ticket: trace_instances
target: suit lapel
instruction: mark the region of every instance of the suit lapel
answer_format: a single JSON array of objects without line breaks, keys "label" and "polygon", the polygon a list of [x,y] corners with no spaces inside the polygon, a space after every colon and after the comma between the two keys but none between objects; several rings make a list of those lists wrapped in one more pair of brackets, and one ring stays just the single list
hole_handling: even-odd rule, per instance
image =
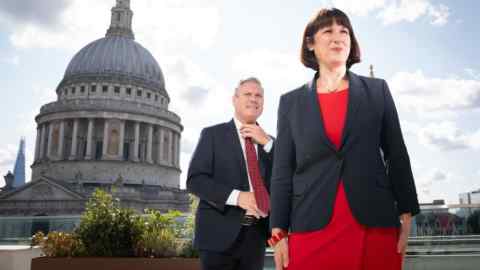
[{"label": "suit lapel", "polygon": [[357,75],[352,72],[348,71],[347,70],[347,74],[349,79],[349,85],[348,102],[347,113],[345,123],[342,134],[342,138],[340,150],[343,150],[345,144],[351,139],[352,131],[354,124],[355,123],[359,113],[357,113],[359,106],[363,99],[364,92],[365,92],[363,83]]},{"label": "suit lapel", "polygon": [[306,98],[309,100],[306,103],[308,109],[307,114],[307,123],[310,128],[310,132],[312,132],[312,136],[321,138],[322,142],[334,151],[336,151],[336,148],[328,138],[325,131],[323,118],[322,118],[320,106],[318,102],[318,98],[316,88],[316,81],[318,77],[318,71],[312,81],[307,85],[308,89]]},{"label": "suit lapel", "polygon": [[248,183],[247,168],[243,154],[243,152],[234,121],[233,118],[227,125],[229,130],[226,134],[228,143],[231,149],[229,149],[235,157],[235,161],[240,166],[233,166],[239,169],[239,177],[242,186],[244,186],[248,190],[249,185]]}]

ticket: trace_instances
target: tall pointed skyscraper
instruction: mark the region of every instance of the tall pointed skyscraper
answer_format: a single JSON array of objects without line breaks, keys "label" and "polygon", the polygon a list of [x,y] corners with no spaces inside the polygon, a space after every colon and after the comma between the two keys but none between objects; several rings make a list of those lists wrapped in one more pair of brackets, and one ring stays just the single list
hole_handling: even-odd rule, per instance
[{"label": "tall pointed skyscraper", "polygon": [[19,149],[17,155],[15,164],[14,169],[14,180],[13,187],[17,187],[21,186],[25,184],[25,139],[23,136],[20,141]]}]

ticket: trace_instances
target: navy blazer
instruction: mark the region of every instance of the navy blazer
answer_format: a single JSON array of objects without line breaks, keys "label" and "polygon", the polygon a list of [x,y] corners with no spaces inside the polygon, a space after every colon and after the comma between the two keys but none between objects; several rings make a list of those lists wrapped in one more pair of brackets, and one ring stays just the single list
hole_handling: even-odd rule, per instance
[{"label": "navy blazer", "polygon": [[[196,248],[202,250],[223,251],[232,245],[240,232],[241,220],[245,213],[241,207],[226,205],[226,202],[233,189],[244,191],[249,191],[249,185],[246,165],[237,131],[233,119],[229,122],[220,124],[203,129],[197,146],[193,154],[187,174],[187,190],[200,198],[195,221],[195,239],[194,244]],[[273,148],[267,154],[260,145],[258,151],[260,171],[266,187],[269,191],[272,163]],[[263,232],[266,240],[268,229],[268,219],[262,219]]]},{"label": "navy blazer", "polygon": [[296,232],[317,230],[327,225],[331,217],[339,180],[342,178],[349,205],[356,220],[363,225],[375,227],[390,227],[399,226],[399,214],[410,212],[413,216],[419,212],[418,200],[408,154],[403,139],[397,113],[389,88],[384,80],[359,76],[348,70],[349,85],[347,114],[340,147],[338,151],[326,135],[317,98],[316,85],[317,74],[311,82],[297,89],[285,94],[281,97],[278,112],[277,135],[271,183],[271,215],[270,224],[272,228],[280,228]]}]

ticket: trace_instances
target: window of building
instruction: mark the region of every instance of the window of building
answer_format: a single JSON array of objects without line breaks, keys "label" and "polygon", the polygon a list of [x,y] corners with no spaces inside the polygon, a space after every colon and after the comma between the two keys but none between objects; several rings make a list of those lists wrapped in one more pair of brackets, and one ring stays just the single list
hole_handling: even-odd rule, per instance
[{"label": "window of building", "polygon": [[63,91],[65,96],[69,95],[68,94],[68,89],[65,88],[64,91]]},{"label": "window of building", "polygon": [[108,86],[107,85],[103,85],[102,87],[102,91],[103,93],[107,93],[108,91]]},{"label": "window of building", "polygon": [[155,95],[155,101],[158,101],[158,95]]},{"label": "window of building", "polygon": [[137,90],[137,96],[140,97],[142,96],[142,91],[141,90]]},{"label": "window of building", "polygon": [[96,92],[96,85],[91,85],[91,92],[94,93]]},{"label": "window of building", "polygon": [[117,94],[121,93],[120,92],[120,87],[118,86],[117,85],[114,89],[114,93]]},{"label": "window of building", "polygon": [[127,88],[126,90],[126,94],[130,96],[132,91],[132,89],[131,88]]},{"label": "window of building", "polygon": [[85,91],[85,86],[81,86],[80,88],[80,92],[83,94]]},{"label": "window of building", "polygon": [[72,87],[71,89],[71,93],[74,94],[75,94],[76,90],[75,87]]},{"label": "window of building", "polygon": [[151,97],[151,93],[147,93],[147,98],[150,99]]}]

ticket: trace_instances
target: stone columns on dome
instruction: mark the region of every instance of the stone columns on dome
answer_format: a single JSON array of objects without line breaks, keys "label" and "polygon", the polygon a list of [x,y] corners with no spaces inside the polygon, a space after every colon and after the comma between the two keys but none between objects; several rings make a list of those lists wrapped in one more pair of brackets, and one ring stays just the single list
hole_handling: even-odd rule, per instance
[{"label": "stone columns on dome", "polygon": [[175,166],[176,166],[176,162],[178,154],[178,139],[177,134],[172,131],[173,135],[173,140],[172,159],[171,164]]},{"label": "stone columns on dome", "polygon": [[108,141],[108,129],[109,131],[108,124],[109,124],[108,119],[105,119],[104,124],[104,132],[103,141],[102,158],[103,160],[107,159],[107,155]]},{"label": "stone columns on dome", "polygon": [[51,150],[52,152],[52,147],[53,123],[51,122],[49,122],[48,138],[47,141],[47,155],[46,155],[48,159],[50,159],[52,155]]},{"label": "stone columns on dome", "polygon": [[153,137],[153,126],[152,124],[148,124],[148,128],[147,133],[148,131],[147,144],[147,151],[146,162],[149,163],[153,163],[152,156]]},{"label": "stone columns on dome", "polygon": [[87,142],[85,159],[87,160],[91,160],[92,158],[92,140],[94,124],[94,118],[90,118],[88,119],[87,138]]},{"label": "stone columns on dome", "polygon": [[119,148],[118,155],[120,160],[123,160],[124,147],[125,129],[125,120],[121,120],[120,123],[120,128],[119,141],[118,150]]},{"label": "stone columns on dome", "polygon": [[159,125],[158,136],[158,147],[157,164],[159,164],[159,165],[163,163],[163,159],[164,139],[164,129],[160,126]]},{"label": "stone columns on dome", "polygon": [[60,125],[59,136],[57,152],[57,156],[59,159],[63,159],[64,145],[65,127],[65,120],[61,120]]},{"label": "stone columns on dome", "polygon": [[134,122],[134,143],[133,156],[132,160],[138,162],[139,160],[139,151],[140,133],[140,123],[138,122]]},{"label": "stone columns on dome", "polygon": [[35,147],[34,160],[35,161],[39,160],[40,150],[41,131],[40,125],[37,126],[37,131]]},{"label": "stone columns on dome", "polygon": [[177,167],[179,167],[180,157],[180,151],[181,153],[180,146],[180,134],[176,134],[176,139],[175,146],[176,144],[175,155],[175,160],[174,160],[176,168]]},{"label": "stone columns on dome", "polygon": [[173,158],[173,132],[172,130],[168,130],[168,143],[167,148],[168,146],[168,153],[167,160],[166,158],[168,164],[172,164]]},{"label": "stone columns on dome", "polygon": [[46,125],[48,124],[44,123],[40,126],[42,126],[41,131],[40,147],[39,154],[39,159],[42,160],[45,156],[45,147]]},{"label": "stone columns on dome", "polygon": [[73,122],[72,142],[71,146],[71,150],[69,160],[75,160],[77,156],[77,141],[78,133],[79,119],[77,118],[75,118]]}]

